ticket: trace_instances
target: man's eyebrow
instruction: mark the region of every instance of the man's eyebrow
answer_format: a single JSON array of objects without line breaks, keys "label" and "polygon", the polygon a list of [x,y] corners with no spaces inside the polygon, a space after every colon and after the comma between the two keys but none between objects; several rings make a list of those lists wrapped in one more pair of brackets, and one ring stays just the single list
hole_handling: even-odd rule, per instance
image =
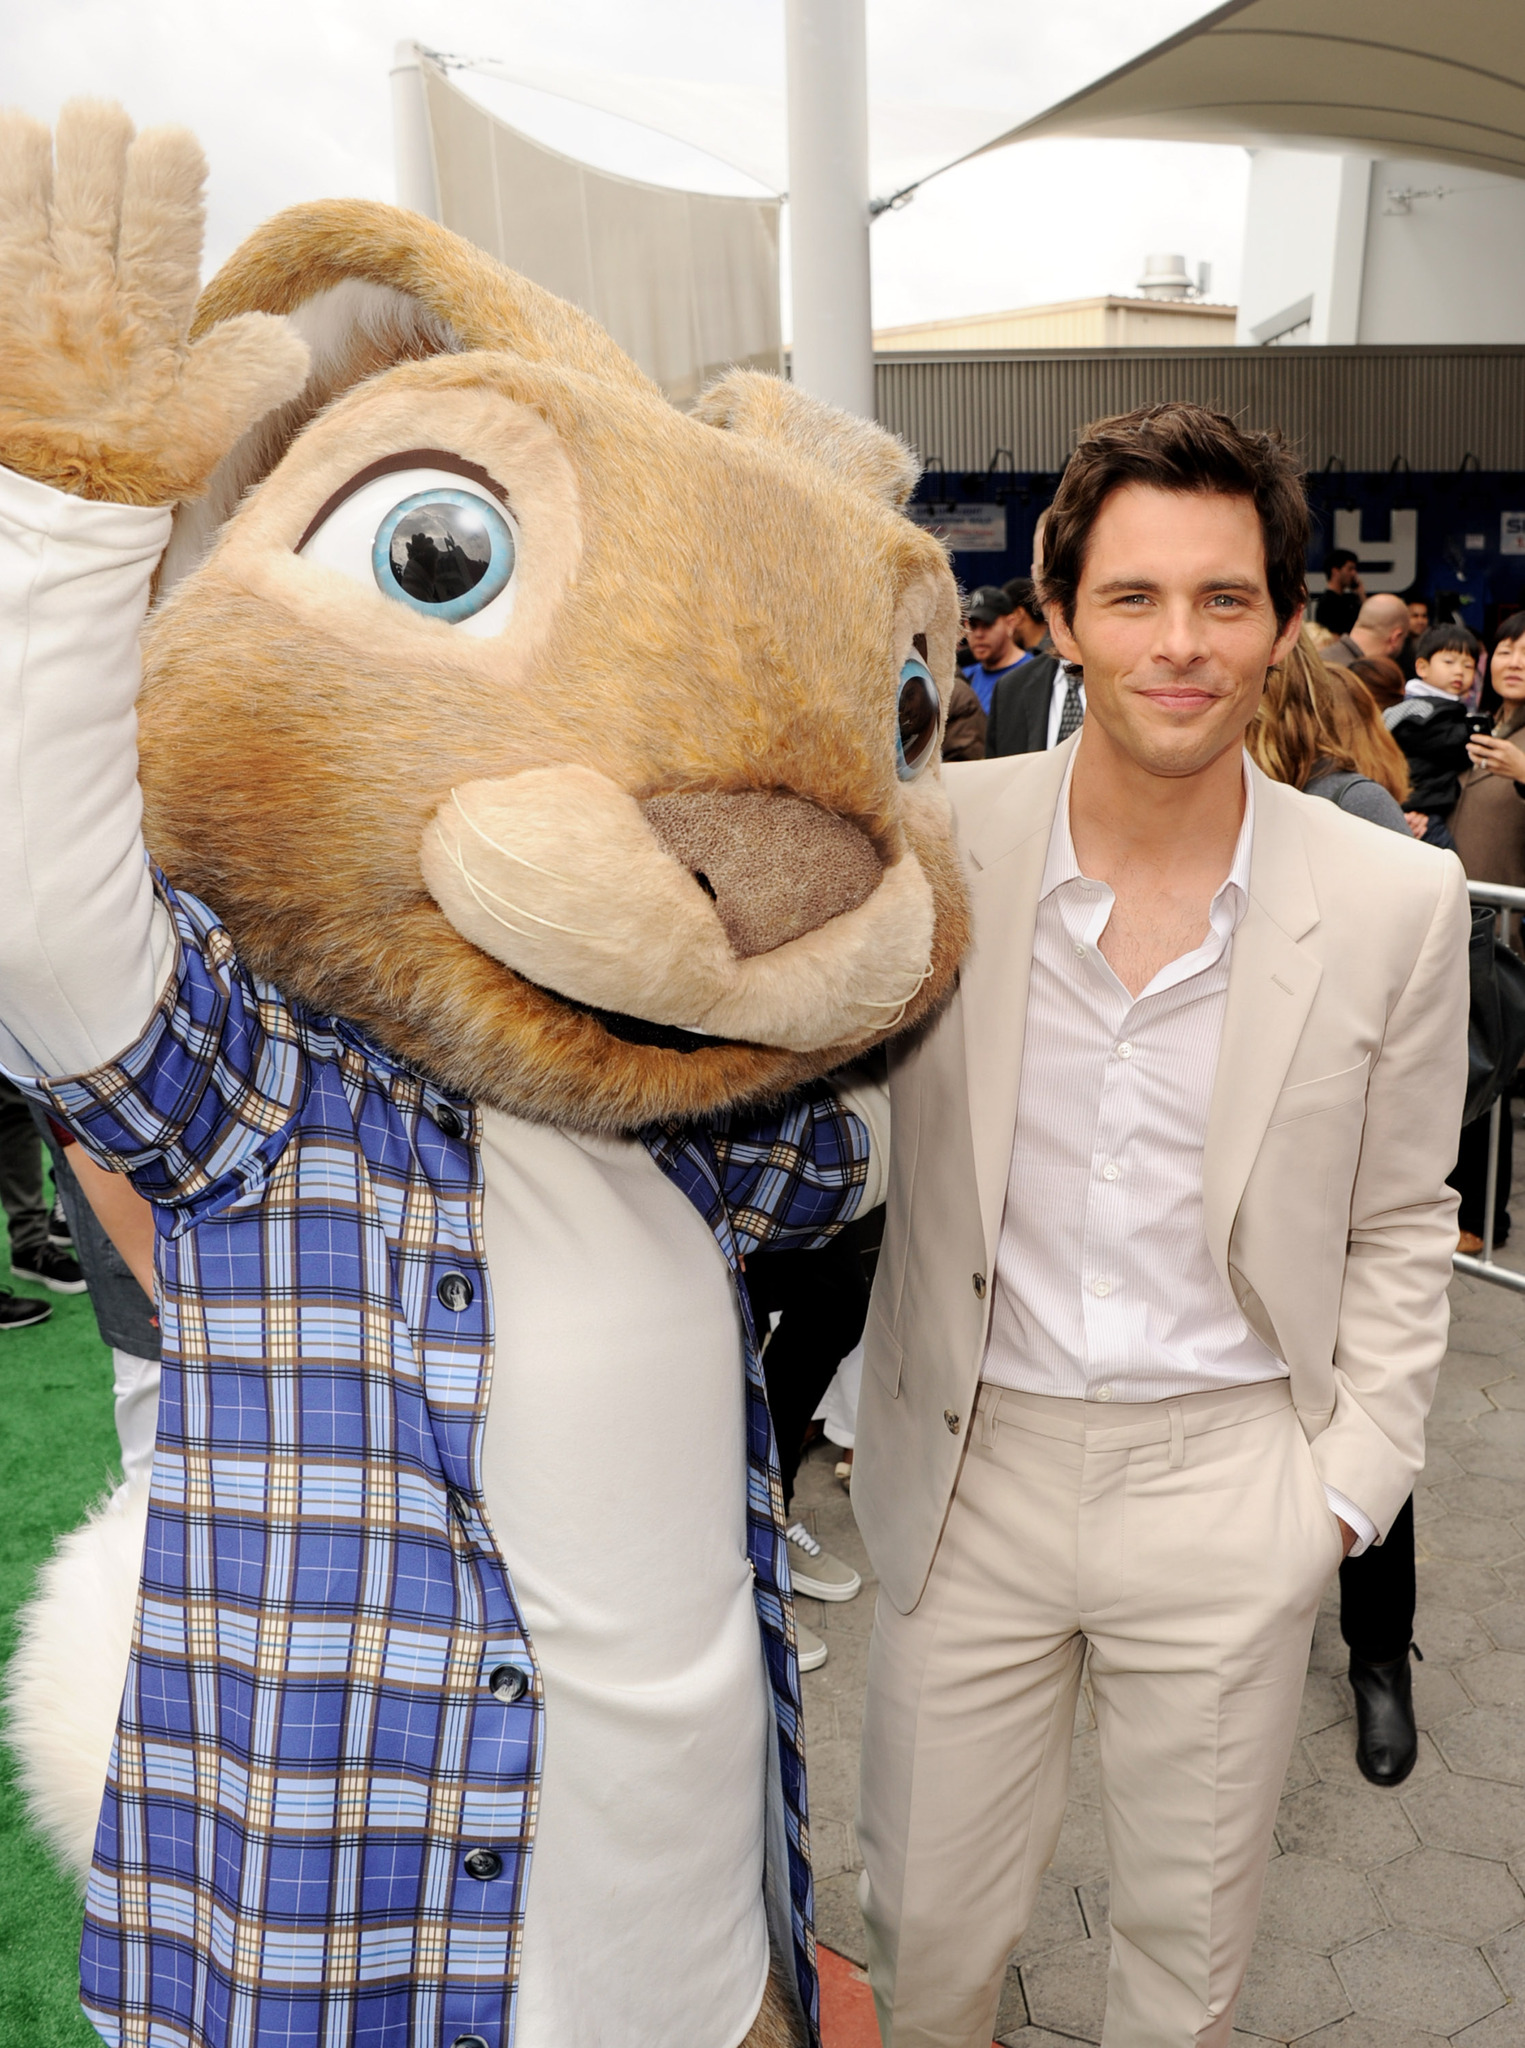
[{"label": "man's eyebrow", "polygon": [[[1157,592],[1163,587],[1158,579],[1146,576],[1132,577],[1114,577],[1092,586],[1092,595],[1100,597],[1129,592]],[[1218,591],[1239,591],[1257,595],[1267,594],[1265,586],[1254,578],[1225,575],[1205,579],[1197,585],[1197,594]]]}]

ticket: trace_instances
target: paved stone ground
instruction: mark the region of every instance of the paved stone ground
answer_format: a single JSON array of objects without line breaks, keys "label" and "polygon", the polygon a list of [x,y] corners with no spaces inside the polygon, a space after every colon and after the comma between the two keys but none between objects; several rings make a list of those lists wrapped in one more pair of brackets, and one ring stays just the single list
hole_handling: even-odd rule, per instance
[{"label": "paved stone ground", "polygon": [[[1332,1583],[1315,1631],[1299,1736],[1286,1782],[1257,1942],[1237,2016],[1240,2042],[1314,2043],[1326,2048],[1525,2048],[1525,1297],[1460,1276],[1452,1286],[1452,1339],[1431,1421],[1429,1460],[1416,1496],[1419,1596],[1415,1634],[1426,1660],[1414,1669],[1421,1752],[1413,1777],[1394,1793],[1368,1786],[1354,1766],[1354,1721]],[[865,1952],[856,1901],[855,1777],[873,1586],[847,1497],[832,1475],[834,1451],[816,1447],[802,1469],[796,1505],[829,1549],[856,1562],[869,1583],[851,1604],[802,1603],[802,1617],[830,1642],[829,1663],[804,1679],[821,1939],[861,1965]],[[1032,1925],[1008,1973],[996,2034],[1013,2048],[1048,2048],[1100,2040],[1107,1952],[1107,1883],[1090,1709],[1081,1699],[1067,1819]],[[1517,1181],[1515,1211],[1525,1245],[1525,1203]]]}]

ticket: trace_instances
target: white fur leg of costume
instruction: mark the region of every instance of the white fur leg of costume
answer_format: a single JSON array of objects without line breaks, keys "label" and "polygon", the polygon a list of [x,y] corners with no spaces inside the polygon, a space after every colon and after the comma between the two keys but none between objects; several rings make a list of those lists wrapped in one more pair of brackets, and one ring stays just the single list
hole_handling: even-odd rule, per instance
[{"label": "white fur leg of costume", "polygon": [[[129,1656],[145,1538],[148,1489],[141,1484],[120,1490],[97,1506],[83,1525],[62,1538],[39,1574],[37,1589],[18,1615],[18,1645],[6,1679],[7,1738],[19,1761],[21,1782],[30,1816],[63,1863],[82,1878],[88,1873]],[[91,1683],[80,1684],[80,1645],[90,1645]]]}]

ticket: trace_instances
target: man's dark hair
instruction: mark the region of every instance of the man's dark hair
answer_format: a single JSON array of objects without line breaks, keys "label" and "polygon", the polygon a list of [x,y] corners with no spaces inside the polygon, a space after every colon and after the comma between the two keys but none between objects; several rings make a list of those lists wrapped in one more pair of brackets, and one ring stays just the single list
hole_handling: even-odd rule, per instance
[{"label": "man's dark hair", "polygon": [[1454,621],[1430,627],[1418,640],[1414,652],[1416,662],[1421,659],[1428,660],[1440,652],[1453,651],[1469,654],[1475,662],[1482,652],[1480,642],[1465,625]]},{"label": "man's dark hair", "polygon": [[1031,580],[1025,577],[1018,577],[1006,582],[1004,588],[1013,608],[1023,610],[1035,623],[1044,624],[1044,614],[1041,601]]},{"label": "man's dark hair", "polygon": [[1107,498],[1118,488],[1135,483],[1184,494],[1215,494],[1252,500],[1259,517],[1264,542],[1268,589],[1278,623],[1284,626],[1304,603],[1309,521],[1299,468],[1279,435],[1246,431],[1226,416],[1186,402],[1168,402],[1095,422],[1085,430],[1066,468],[1046,526],[1041,590],[1071,625],[1091,532]]},{"label": "man's dark hair", "polygon": [[1359,558],[1354,551],[1343,548],[1335,548],[1328,553],[1325,560],[1325,576],[1348,564],[1358,564]]}]

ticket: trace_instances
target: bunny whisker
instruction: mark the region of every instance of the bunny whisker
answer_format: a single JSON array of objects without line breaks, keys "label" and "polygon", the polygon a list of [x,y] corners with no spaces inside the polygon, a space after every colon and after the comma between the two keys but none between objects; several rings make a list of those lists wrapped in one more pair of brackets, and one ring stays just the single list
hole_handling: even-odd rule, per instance
[{"label": "bunny whisker", "polygon": [[518,916],[529,919],[533,923],[568,935],[595,940],[600,934],[579,928],[568,927],[529,911],[481,883],[472,874],[458,850],[450,847],[441,834],[441,843],[446,846],[447,855],[462,877],[477,904],[500,924],[526,938],[535,936],[493,911],[483,899],[486,894]]},{"label": "bunny whisker", "polygon": [[545,868],[512,851],[487,835],[461,804],[456,790],[451,788],[451,800],[462,819],[469,828],[484,844],[504,858],[523,866],[565,887],[570,888],[576,886],[572,880]]}]

